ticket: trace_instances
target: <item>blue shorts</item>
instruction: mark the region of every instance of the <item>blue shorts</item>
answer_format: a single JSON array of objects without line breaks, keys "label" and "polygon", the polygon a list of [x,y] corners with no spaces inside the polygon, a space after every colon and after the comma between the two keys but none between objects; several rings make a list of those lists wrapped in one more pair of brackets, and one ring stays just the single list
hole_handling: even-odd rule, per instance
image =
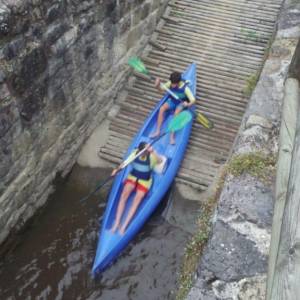
[{"label": "blue shorts", "polygon": [[182,110],[184,107],[182,103],[177,104],[173,103],[175,102],[171,100],[173,99],[168,98],[166,102],[168,105],[170,110],[174,110],[174,112],[177,108],[178,109]]}]

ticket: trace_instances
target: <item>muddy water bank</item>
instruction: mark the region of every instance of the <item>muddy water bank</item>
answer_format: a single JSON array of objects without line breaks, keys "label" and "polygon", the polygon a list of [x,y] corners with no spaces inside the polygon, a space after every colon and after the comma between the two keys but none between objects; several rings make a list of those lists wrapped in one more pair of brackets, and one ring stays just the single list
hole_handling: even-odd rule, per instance
[{"label": "muddy water bank", "polygon": [[[80,199],[84,196],[103,178],[109,174],[109,169],[83,168],[76,165],[66,181],[60,183],[48,203],[18,240],[17,246],[0,261],[0,299],[136,299],[173,299],[177,281],[177,277],[185,245],[191,234],[180,227],[181,221],[179,212],[172,214],[169,210],[166,214],[162,205],[136,238],[113,265],[96,280],[91,279],[90,272],[96,248],[98,229],[105,207],[108,187],[84,203],[80,203]],[[173,193],[173,197],[178,199],[168,206],[170,210],[182,209],[182,200]],[[195,202],[187,201],[184,213],[187,214],[189,206],[193,212],[197,211]],[[167,215],[171,223],[167,222],[161,215]]]}]

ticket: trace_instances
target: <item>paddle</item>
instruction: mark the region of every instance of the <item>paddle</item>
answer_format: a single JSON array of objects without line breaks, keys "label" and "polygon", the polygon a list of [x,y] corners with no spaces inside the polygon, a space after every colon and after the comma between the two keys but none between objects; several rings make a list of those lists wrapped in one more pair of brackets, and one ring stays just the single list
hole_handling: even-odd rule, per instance
[{"label": "paddle", "polygon": [[[173,117],[169,123],[167,128],[165,132],[156,138],[150,143],[149,147],[151,146],[160,139],[167,134],[171,132],[175,132],[180,130],[192,120],[192,114],[188,111],[182,111],[177,115]],[[126,167],[138,157],[146,151],[148,147],[146,147],[133,156],[128,158],[120,164],[120,166],[118,170],[115,174],[108,177],[97,186],[96,187],[93,191],[79,201],[81,202],[85,201],[91,196],[99,190],[115,176],[118,172]]]},{"label": "paddle", "polygon": [[[149,77],[150,79],[155,81],[155,77],[151,75],[147,69],[146,68],[144,64],[139,58],[135,57],[131,57],[128,61],[128,63],[132,68],[138,72],[143,74]],[[178,96],[165,86],[164,84],[160,83],[160,88],[166,91],[172,96],[176,99],[179,99]]]},{"label": "paddle", "polygon": [[204,115],[203,114],[199,112],[195,112],[196,116],[196,120],[204,127],[208,129],[213,129],[214,127],[214,123]]},{"label": "paddle", "polygon": [[[136,71],[147,76],[152,80],[155,80],[155,77],[152,76],[147,69],[142,61],[137,57],[132,57],[128,60],[128,64]],[[203,126],[208,129],[212,129],[214,127],[214,123],[210,120],[203,114],[199,112],[196,112],[196,120]],[[160,83],[160,88],[164,90],[170,94],[173,97],[179,101],[179,97],[164,85],[165,84]]]}]

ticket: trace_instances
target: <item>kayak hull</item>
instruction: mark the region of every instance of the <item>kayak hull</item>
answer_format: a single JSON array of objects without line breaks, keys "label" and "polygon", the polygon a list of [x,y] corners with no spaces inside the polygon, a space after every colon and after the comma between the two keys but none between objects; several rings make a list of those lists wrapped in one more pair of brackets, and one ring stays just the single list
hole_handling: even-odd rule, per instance
[{"label": "kayak hull", "polygon": [[[113,233],[111,231],[115,218],[118,202],[122,191],[123,183],[131,169],[131,165],[127,167],[118,174],[115,179],[109,195],[107,204],[99,237],[96,254],[92,270],[93,277],[102,271],[113,262],[120,253],[135,236],[154,211],[168,190],[176,175],[185,152],[189,137],[191,132],[192,122],[189,122],[185,127],[176,133],[176,145],[170,145],[168,134],[159,139],[153,146],[157,153],[167,158],[167,164],[163,174],[153,172],[153,182],[151,188],[138,208],[136,213],[123,236],[121,236],[119,232]],[[126,158],[138,145],[142,141],[151,143],[149,136],[155,129],[159,108],[164,104],[167,99],[168,95],[164,95],[145,121],[142,127],[133,140],[124,158]],[[196,90],[196,66],[193,62],[183,74],[183,78],[189,81],[189,86],[195,96]],[[121,222],[123,222],[131,206],[134,195],[134,192],[127,201]],[[167,113],[162,128],[163,133],[166,129],[168,123],[172,117],[171,113]],[[193,105],[190,110],[194,110]]]}]

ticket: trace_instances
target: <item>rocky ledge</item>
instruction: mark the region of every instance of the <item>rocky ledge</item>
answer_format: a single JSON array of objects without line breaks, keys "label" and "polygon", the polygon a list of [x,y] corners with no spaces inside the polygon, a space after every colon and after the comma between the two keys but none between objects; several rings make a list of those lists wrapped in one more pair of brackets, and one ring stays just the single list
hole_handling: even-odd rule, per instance
[{"label": "rocky ledge", "polygon": [[[266,282],[274,200],[274,185],[273,174],[269,174],[269,180],[266,181],[245,172],[237,176],[227,175],[213,222],[213,227],[210,239],[199,263],[194,285],[188,295],[187,300],[246,299],[266,299]],[[236,141],[231,159],[228,164],[238,155],[251,155],[259,152],[277,158],[279,130],[284,92],[284,83],[288,76],[291,63],[300,35],[300,5],[292,1],[286,1],[279,17],[277,32],[257,85],[252,95]]]}]

